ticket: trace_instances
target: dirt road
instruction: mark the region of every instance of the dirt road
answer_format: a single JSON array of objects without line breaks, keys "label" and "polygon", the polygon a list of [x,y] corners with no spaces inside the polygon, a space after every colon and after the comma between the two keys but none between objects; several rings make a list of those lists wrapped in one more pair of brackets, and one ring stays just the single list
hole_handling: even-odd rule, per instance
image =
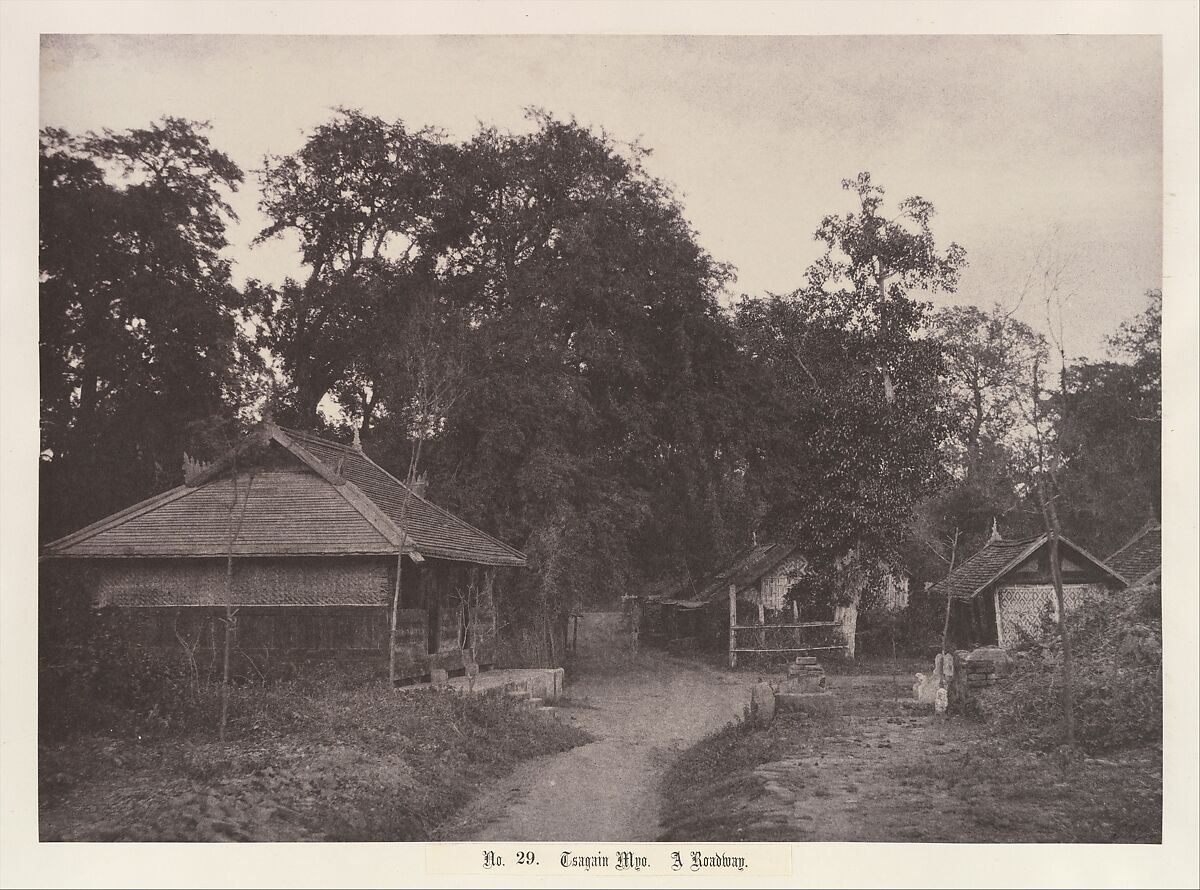
[{"label": "dirt road", "polygon": [[528,761],[493,790],[484,793],[439,833],[439,840],[489,840],[654,841],[660,833],[658,784],[665,768],[679,752],[740,714],[749,697],[750,676],[730,676],[695,660],[686,660],[643,649],[637,657],[602,665],[582,665],[584,672],[569,680],[560,716],[588,730],[597,741],[560,754]]},{"label": "dirt road", "polygon": [[668,802],[662,839],[674,841],[933,842],[1016,843],[1157,843],[1161,841],[1162,784],[1161,753],[1153,748],[1086,757],[1067,768],[1056,754],[1027,750],[998,734],[992,725],[913,711],[906,687],[909,671],[890,672],[885,664],[868,663],[831,677],[830,713],[810,718],[784,714],[766,729],[728,733],[702,744],[677,761],[667,776]]}]

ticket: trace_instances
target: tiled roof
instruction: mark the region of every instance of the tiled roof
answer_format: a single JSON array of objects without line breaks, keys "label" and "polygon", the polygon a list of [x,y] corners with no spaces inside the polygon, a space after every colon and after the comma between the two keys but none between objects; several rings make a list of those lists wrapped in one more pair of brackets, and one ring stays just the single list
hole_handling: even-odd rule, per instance
[{"label": "tiled roof", "polygon": [[1124,546],[1109,557],[1105,562],[1128,580],[1131,585],[1138,585],[1152,580],[1161,573],[1161,524],[1153,523],[1148,525]]},{"label": "tiled roof", "polygon": [[[305,468],[256,472],[248,486],[243,476],[233,520],[236,524],[244,503],[245,515],[233,549],[236,555],[315,555],[339,553],[383,554],[396,552],[396,546],[320,476]],[[227,476],[197,487],[182,486],[141,505],[146,508],[115,516],[47,546],[51,554],[75,557],[119,557],[222,556],[228,552],[230,533],[230,506],[235,502],[231,478]]]},{"label": "tiled roof", "polygon": [[[1019,540],[990,540],[983,548],[960,565],[950,574],[932,587],[930,592],[942,596],[948,595],[961,599],[970,599],[984,590],[1003,575],[1023,562],[1048,542],[1048,536],[1043,534],[1036,537]],[[1060,545],[1093,564],[1105,573],[1123,582],[1124,578],[1113,572],[1111,568],[1068,539],[1059,537]]]},{"label": "tiled roof", "polygon": [[407,533],[417,550],[426,556],[496,565],[524,565],[525,557],[521,552],[501,542],[413,492],[359,450],[306,433],[290,430],[281,430],[293,441],[332,470],[342,467],[341,475],[365,495],[399,528],[405,508],[404,503],[407,495]]},{"label": "tiled roof", "polygon": [[665,578],[647,585],[643,591],[643,596],[654,601],[694,608],[727,594],[730,583],[742,588],[757,582],[760,578],[797,551],[797,544],[775,543],[754,546],[742,552],[723,568],[707,577],[694,581],[685,576]]},{"label": "tiled roof", "polygon": [[[257,468],[245,502],[245,516],[233,550],[236,555],[308,555],[393,554],[401,551],[401,514],[408,489],[358,450],[312,436],[263,424],[253,438],[291,454],[290,465]],[[234,500],[228,455],[189,483],[135,505],[47,545],[44,554],[57,557],[201,557],[226,555],[230,533],[230,506]],[[524,555],[413,493],[409,495],[404,552],[415,550],[423,556],[492,565],[525,565]]]},{"label": "tiled roof", "polygon": [[753,584],[772,569],[790,556],[798,549],[798,545],[787,543],[771,543],[752,547],[738,555],[726,567],[715,574],[701,591],[697,598],[707,600],[727,594],[729,586],[733,584],[740,588]]},{"label": "tiled roof", "polygon": [[647,590],[647,597],[688,607],[695,607],[727,594],[730,583],[741,588],[752,584],[797,551],[797,545],[780,543],[757,545],[742,552],[723,568],[697,583],[687,581],[655,585]]}]

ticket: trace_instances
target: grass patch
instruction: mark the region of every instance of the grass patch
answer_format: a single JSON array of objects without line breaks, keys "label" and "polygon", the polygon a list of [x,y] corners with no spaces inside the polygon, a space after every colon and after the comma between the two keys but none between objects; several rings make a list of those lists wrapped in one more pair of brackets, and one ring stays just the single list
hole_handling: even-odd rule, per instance
[{"label": "grass patch", "polygon": [[754,821],[751,816],[756,800],[761,797],[764,782],[751,773],[760,765],[789,755],[793,733],[804,730],[805,722],[792,715],[781,715],[767,729],[756,729],[744,720],[737,720],[688,749],[666,771],[661,786],[664,804],[662,821],[665,829],[659,841],[706,838],[731,840],[741,839],[747,825]]},{"label": "grass patch", "polygon": [[470,696],[452,692],[396,692],[380,684],[341,689],[299,683],[236,691],[228,743],[217,743],[214,728],[194,726],[187,734],[161,737],[82,735],[40,750],[41,839],[157,841],[218,840],[313,840],[388,841],[423,840],[491,780],[509,773],[520,760],[569,749],[589,740],[582,730],[521,709],[503,695]]}]

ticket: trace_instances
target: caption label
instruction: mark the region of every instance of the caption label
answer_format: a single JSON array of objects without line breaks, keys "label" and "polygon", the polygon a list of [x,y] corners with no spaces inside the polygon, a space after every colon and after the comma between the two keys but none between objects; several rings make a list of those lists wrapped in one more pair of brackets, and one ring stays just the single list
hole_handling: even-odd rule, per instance
[{"label": "caption label", "polygon": [[784,844],[725,845],[713,844],[682,845],[670,844],[435,844],[427,847],[427,866],[430,874],[634,875],[750,875],[786,876],[791,874],[791,846]]}]

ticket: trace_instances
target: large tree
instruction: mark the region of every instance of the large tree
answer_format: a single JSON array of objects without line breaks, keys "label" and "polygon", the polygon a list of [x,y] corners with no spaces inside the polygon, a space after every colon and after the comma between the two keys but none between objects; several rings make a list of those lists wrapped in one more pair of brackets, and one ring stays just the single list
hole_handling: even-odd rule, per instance
[{"label": "large tree", "polygon": [[[438,498],[531,552],[535,568],[508,596],[538,600],[538,614],[553,615],[563,599],[600,600],[629,590],[640,576],[683,567],[700,571],[732,544],[726,513],[738,511],[736,486],[728,484],[738,430],[732,390],[738,356],[716,297],[730,273],[701,250],[669,188],[645,172],[643,151],[571,122],[533,110],[529,132],[513,133],[486,127],[462,144],[445,144],[429,132],[343,110],[295,155],[270,160],[264,173],[272,226],[263,234],[298,233],[310,271],[307,281],[258,291],[264,306],[265,344],[282,357],[297,421],[307,423],[324,397],[333,396],[356,425],[371,421],[366,439],[392,468],[407,467],[412,443],[405,417],[414,392],[407,345],[417,336],[454,368],[459,390],[422,458]],[[406,201],[387,213],[375,212],[392,180],[402,182]],[[325,164],[328,155],[365,159],[360,163]]]},{"label": "large tree", "polygon": [[1050,407],[1057,419],[1057,444],[1064,458],[1060,481],[1063,505],[1060,511],[1065,532],[1105,555],[1123,543],[1146,522],[1161,515],[1161,445],[1162,423],[1161,351],[1161,290],[1148,291],[1146,310],[1125,323],[1109,338],[1110,358],[1104,361],[1079,361],[1067,368],[1065,390],[1056,393]]},{"label": "large tree", "polygon": [[957,244],[938,251],[930,230],[933,206],[922,198],[905,199],[891,219],[882,215],[883,191],[864,173],[842,185],[857,197],[857,210],[825,217],[815,235],[827,250],[809,270],[807,286],[786,297],[744,301],[737,311],[737,321],[755,382],[747,388],[750,478],[767,531],[797,537],[830,560],[861,542],[887,551],[900,545],[915,503],[940,476],[938,448],[944,432],[938,397],[941,360],[938,342],[924,336],[930,306],[914,296],[924,290],[952,290],[965,257]]},{"label": "large tree", "polygon": [[189,425],[228,415],[239,402],[253,356],[247,351],[238,318],[245,305],[230,280],[229,262],[222,257],[226,222],[234,216],[225,198],[243,179],[237,166],[209,143],[205,125],[168,117],[145,128],[76,137],[55,128],[42,132],[40,162],[40,352],[42,387],[43,533],[54,534],[82,524],[178,480]]},{"label": "large tree", "polygon": [[315,129],[297,153],[268,157],[260,174],[263,195],[260,206],[271,222],[256,239],[260,242],[286,234],[297,236],[307,274],[302,283],[288,279],[279,289],[252,282],[249,291],[257,302],[261,324],[259,343],[277,357],[290,384],[286,409],[296,423],[313,424],[320,401],[331,394],[369,424],[377,404],[382,375],[380,357],[387,344],[395,340],[414,301],[431,288],[438,251],[428,243],[437,239],[448,149],[430,128],[411,130],[402,122],[388,122],[352,109],[339,109],[333,119]]},{"label": "large tree", "polygon": [[[915,554],[910,550],[910,560],[922,578],[942,576],[952,555],[946,543],[957,538],[959,556],[976,551],[989,536],[994,520],[1004,535],[1015,536],[1034,529],[1033,517],[1021,512],[1024,474],[1018,457],[1027,450],[1032,431],[1028,408],[1035,366],[1045,366],[1047,348],[1043,338],[998,305],[988,311],[962,304],[937,310],[931,317],[931,332],[941,345],[945,366],[944,387],[941,393],[949,433],[942,451],[947,477],[945,483],[918,506],[913,527]],[[941,555],[940,563],[912,557],[920,553]]]}]

